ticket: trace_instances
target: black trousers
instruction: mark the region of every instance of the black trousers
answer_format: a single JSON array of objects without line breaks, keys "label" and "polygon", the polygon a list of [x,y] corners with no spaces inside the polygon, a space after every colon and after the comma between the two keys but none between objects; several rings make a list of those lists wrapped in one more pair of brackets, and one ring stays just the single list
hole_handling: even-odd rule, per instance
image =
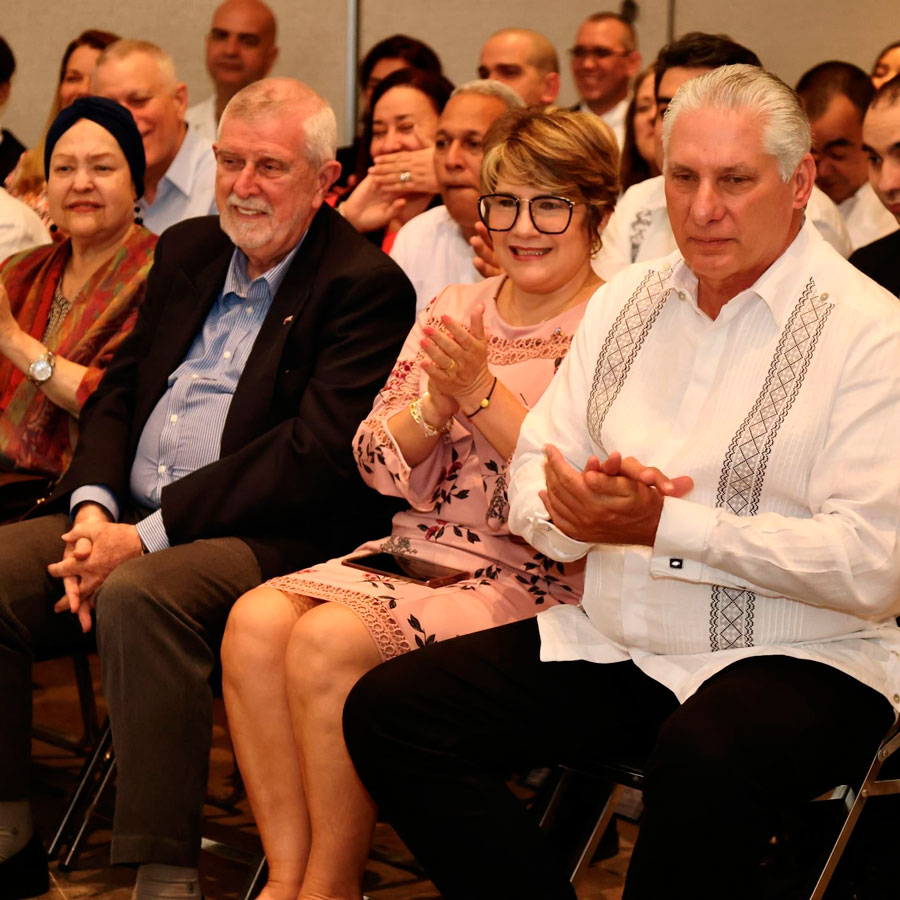
[{"label": "black trousers", "polygon": [[[105,697],[109,708],[118,773],[112,858],[114,862],[153,862],[191,866],[199,857],[203,803],[206,789],[212,722],[210,678],[228,612],[239,595],[260,583],[260,568],[248,545],[232,537],[194,542],[130,560],[114,570],[96,594],[96,625]],[[31,712],[31,663],[35,650],[77,641],[81,632],[75,615],[53,613],[53,603],[63,595],[62,583],[48,575],[46,565],[61,558],[64,545],[59,536],[70,527],[67,515],[53,515],[0,527],[0,800],[26,799],[28,795]]]},{"label": "black trousers", "polygon": [[758,898],[757,870],[762,846],[777,820],[836,784],[860,780],[894,714],[885,697],[827,665],[779,656],[761,656],[731,664],[681,706],[670,691],[642,673],[633,663],[540,662],[537,622],[528,620],[434,645],[383,664],[365,676],[349,695],[344,714],[345,738],[359,774],[381,808],[447,900],[574,899],[574,893],[536,821],[504,786],[510,768],[548,765],[570,760],[625,756],[647,758],[643,816],[627,879],[625,900]]}]

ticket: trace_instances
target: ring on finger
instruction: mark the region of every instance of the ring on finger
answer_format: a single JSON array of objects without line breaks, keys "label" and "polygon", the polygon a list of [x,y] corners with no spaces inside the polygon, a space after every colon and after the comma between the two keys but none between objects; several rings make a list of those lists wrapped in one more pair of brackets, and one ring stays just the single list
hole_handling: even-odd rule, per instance
[{"label": "ring on finger", "polygon": [[399,182],[402,184],[406,184],[412,180],[412,175],[410,171],[404,170],[399,173]]},{"label": "ring on finger", "polygon": [[457,366],[457,362],[455,359],[451,359],[449,365],[444,369],[448,374],[453,372]]}]

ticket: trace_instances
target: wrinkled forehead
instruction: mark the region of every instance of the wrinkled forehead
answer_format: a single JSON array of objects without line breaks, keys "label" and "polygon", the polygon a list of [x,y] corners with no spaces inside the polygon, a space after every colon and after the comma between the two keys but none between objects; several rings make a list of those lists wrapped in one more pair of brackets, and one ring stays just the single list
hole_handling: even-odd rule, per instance
[{"label": "wrinkled forehead", "polygon": [[532,65],[533,48],[532,41],[526,35],[511,33],[496,36],[488,40],[482,49],[481,58],[483,63],[490,63],[494,65],[516,65],[524,67]]},{"label": "wrinkled forehead", "polygon": [[104,90],[114,90],[120,93],[135,91],[144,91],[154,94],[171,93],[175,83],[167,78],[162,66],[149,54],[137,51],[123,58],[109,58],[102,61],[96,67],[93,74],[94,83],[103,87]]},{"label": "wrinkled forehead", "polygon": [[438,131],[455,136],[470,132],[485,133],[493,122],[507,109],[507,104],[498,97],[471,92],[459,94],[449,99],[438,121]]},{"label": "wrinkled forehead", "polygon": [[613,50],[623,50],[628,49],[629,36],[626,28],[622,23],[614,19],[606,19],[598,22],[588,21],[583,23],[576,34],[575,43],[580,46],[595,47],[601,47]]},{"label": "wrinkled forehead", "polygon": [[680,112],[667,123],[668,138],[666,159],[667,163],[677,162],[694,166],[702,164],[724,167],[749,164],[752,160],[757,165],[761,163],[760,156],[771,156],[765,152],[763,144],[764,124],[757,111],[747,108],[725,108],[709,105]]},{"label": "wrinkled forehead", "polygon": [[266,39],[274,37],[274,24],[271,17],[261,5],[256,3],[231,2],[223,4],[216,10],[210,28],[234,33],[253,34]]},{"label": "wrinkled forehead", "polygon": [[880,103],[869,108],[866,114],[863,125],[863,139],[866,144],[876,149],[884,149],[896,145],[900,148],[900,96],[897,101],[890,103]]}]

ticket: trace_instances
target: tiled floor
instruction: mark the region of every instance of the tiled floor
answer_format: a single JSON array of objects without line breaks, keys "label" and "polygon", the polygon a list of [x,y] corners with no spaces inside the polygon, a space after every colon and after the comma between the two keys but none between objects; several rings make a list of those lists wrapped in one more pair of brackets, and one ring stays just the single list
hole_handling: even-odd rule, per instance
[{"label": "tiled floor", "polygon": [[[108,853],[109,825],[100,817],[73,869],[63,873],[56,862],[51,865],[51,888],[42,900],[87,900],[91,898],[130,899],[134,873],[131,869],[110,866]],[[378,900],[431,900],[440,896],[420,871],[412,857],[389,826],[379,822],[364,884],[365,892]],[[39,829],[46,842],[51,838],[82,761],[47,744],[35,740],[35,809]],[[71,662],[40,663],[35,669],[35,721],[75,734],[78,720],[77,700],[71,677]],[[578,890],[579,900],[619,900],[636,830],[635,825],[619,822],[620,848],[618,856],[593,865]],[[242,800],[232,813],[210,806],[206,810],[206,836],[251,854],[259,852],[259,843],[246,800]],[[206,852],[201,861],[202,889],[207,900],[238,900],[242,895],[250,872],[246,864]],[[223,710],[217,705],[210,783],[211,792],[219,796],[227,792],[232,765]]]}]

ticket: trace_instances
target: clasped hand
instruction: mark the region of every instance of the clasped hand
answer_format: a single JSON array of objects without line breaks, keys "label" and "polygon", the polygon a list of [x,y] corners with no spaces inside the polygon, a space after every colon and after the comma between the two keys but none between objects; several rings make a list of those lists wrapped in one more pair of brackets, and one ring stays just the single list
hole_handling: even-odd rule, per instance
[{"label": "clasped hand", "polygon": [[448,315],[442,315],[441,320],[445,330],[439,330],[427,325],[424,329],[426,336],[420,345],[430,359],[423,361],[422,366],[429,378],[429,392],[436,403],[440,404],[441,398],[447,398],[446,408],[453,406],[448,415],[453,415],[457,408],[473,411],[490,391],[494,379],[487,365],[487,342],[483,322],[484,306],[480,303],[472,313],[468,329]]},{"label": "clasped hand", "polygon": [[92,627],[91,612],[94,606],[94,595],[112,571],[125,561],[141,554],[142,548],[139,535],[133,525],[111,523],[103,516],[97,514],[81,516],[81,509],[73,527],[62,536],[65,546],[62,560],[48,566],[49,575],[63,579],[65,594],[54,606],[57,612],[69,611],[77,615],[83,631],[88,632]]},{"label": "clasped hand", "polygon": [[568,463],[556,447],[548,444],[545,448],[546,489],[539,494],[553,523],[567,536],[588,543],[633,544],[653,546],[665,496],[682,497],[693,488],[693,480],[688,476],[669,478],[657,468],[645,466],[632,456],[624,459],[620,453],[614,452],[603,462],[596,456],[589,457],[583,470],[579,471]]}]

